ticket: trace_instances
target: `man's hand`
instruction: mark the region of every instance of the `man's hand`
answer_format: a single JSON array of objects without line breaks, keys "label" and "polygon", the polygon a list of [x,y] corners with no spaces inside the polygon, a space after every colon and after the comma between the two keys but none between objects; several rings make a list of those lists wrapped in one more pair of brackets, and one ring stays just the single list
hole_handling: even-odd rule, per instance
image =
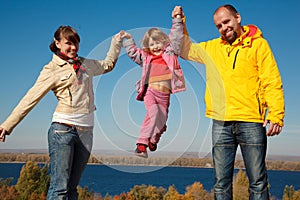
[{"label": "man's hand", "polygon": [[271,121],[267,120],[266,120],[263,125],[263,127],[266,127],[268,123],[269,125],[266,135],[267,133],[267,136],[274,136],[280,134],[280,133],[282,129],[282,127],[277,124],[273,124]]},{"label": "man's hand", "polygon": [[180,6],[175,6],[172,12],[172,18],[183,18],[184,16],[184,12],[183,14],[182,7]]}]

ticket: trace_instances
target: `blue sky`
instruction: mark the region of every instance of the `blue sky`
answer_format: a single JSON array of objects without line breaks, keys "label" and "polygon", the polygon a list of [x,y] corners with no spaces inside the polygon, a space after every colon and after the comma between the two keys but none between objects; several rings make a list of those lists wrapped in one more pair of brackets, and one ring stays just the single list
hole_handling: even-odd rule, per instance
[{"label": "blue sky", "polygon": [[[42,67],[50,61],[52,54],[48,47],[55,31],[60,25],[71,25],[79,32],[81,39],[79,55],[96,59],[104,59],[109,43],[112,36],[122,29],[131,33],[138,43],[146,30],[152,27],[158,27],[168,33],[171,25],[171,12],[175,5],[181,5],[187,18],[187,25],[191,38],[198,42],[214,38],[219,36],[212,19],[212,14],[218,6],[227,3],[233,4],[238,10],[242,17],[242,24],[256,24],[262,31],[264,36],[269,42],[277,61],[284,85],[286,108],[285,126],[281,134],[268,139],[268,155],[300,155],[298,114],[300,110],[299,99],[300,70],[298,62],[300,42],[298,38],[299,22],[297,14],[300,7],[299,2],[244,0],[246,1],[196,1],[192,0],[176,1],[160,1],[156,0],[146,1],[134,0],[125,2],[119,1],[59,1],[55,0],[33,1],[0,1],[0,15],[1,25],[0,40],[1,72],[0,122],[4,121],[35,81]],[[112,149],[123,152],[132,151],[135,147],[136,138],[145,113],[143,103],[135,101],[134,84],[139,78],[141,72],[139,67],[129,60],[123,49],[114,71],[95,79],[96,115],[96,122],[93,148],[97,150]],[[187,151],[202,152],[209,152],[211,147],[210,134],[210,120],[204,117],[205,107],[203,100],[205,84],[205,67],[196,63],[188,62],[180,59],[188,87],[187,91],[172,96],[167,131],[163,136],[159,144],[159,151],[172,151],[183,152]],[[0,144],[0,149],[47,149],[47,133],[56,104],[55,96],[50,92],[42,100],[15,129],[12,135],[8,137],[6,143]]]}]

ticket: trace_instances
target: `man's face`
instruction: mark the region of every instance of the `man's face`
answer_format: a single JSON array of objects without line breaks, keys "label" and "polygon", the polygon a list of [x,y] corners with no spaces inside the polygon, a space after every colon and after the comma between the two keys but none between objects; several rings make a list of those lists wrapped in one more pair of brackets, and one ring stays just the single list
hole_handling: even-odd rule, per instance
[{"label": "man's face", "polygon": [[224,40],[231,44],[240,36],[242,32],[242,28],[240,24],[241,20],[241,18],[239,14],[237,13],[234,15],[228,10],[225,8],[220,8],[214,15],[214,22],[220,34]]}]

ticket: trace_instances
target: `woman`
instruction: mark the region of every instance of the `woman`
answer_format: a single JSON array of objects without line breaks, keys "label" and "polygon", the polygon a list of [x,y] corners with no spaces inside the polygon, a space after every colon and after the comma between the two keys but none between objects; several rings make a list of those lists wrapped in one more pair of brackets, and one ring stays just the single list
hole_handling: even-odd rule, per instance
[{"label": "woman", "polygon": [[79,48],[80,38],[77,32],[71,26],[60,26],[55,32],[53,41],[50,45],[50,49],[54,53],[52,59],[42,70],[34,85],[22,99],[12,113],[0,127],[0,141],[5,142],[5,136],[10,134],[14,128],[51,89],[58,99],[58,103],[52,119],[52,123],[48,132],[48,144],[50,159],[50,175],[51,179],[47,199],[78,199],[77,186],[88,161],[92,146],[95,107],[94,102],[93,85],[92,87],[93,77],[111,71],[114,67],[118,58],[122,44],[121,36],[123,32],[116,34],[112,39],[110,48],[104,60],[94,60],[82,58],[77,55]]}]

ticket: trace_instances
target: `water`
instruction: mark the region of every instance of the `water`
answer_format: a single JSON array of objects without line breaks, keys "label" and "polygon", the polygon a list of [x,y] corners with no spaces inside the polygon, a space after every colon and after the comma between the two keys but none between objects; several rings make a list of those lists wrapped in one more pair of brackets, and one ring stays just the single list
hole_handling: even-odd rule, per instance
[{"label": "water", "polygon": [[[201,182],[206,190],[211,190],[213,183],[213,173],[212,169],[192,168],[170,167],[161,168],[160,170],[155,170],[151,172],[143,173],[135,173],[121,172],[129,170],[123,168],[136,168],[136,172],[145,171],[150,171],[149,169],[156,167],[146,167],[138,166],[140,167],[125,166],[119,171],[106,166],[89,166],[85,171],[81,181],[81,185],[86,185],[91,188],[96,192],[100,191],[100,193],[104,196],[107,192],[111,195],[119,194],[123,192],[129,192],[131,188],[135,185],[152,185],[157,187],[161,186],[167,190],[169,186],[174,185],[178,192],[184,194],[186,186],[191,185],[196,181]],[[94,174],[92,176],[88,174]]]},{"label": "water", "polygon": [[[88,165],[84,173],[80,183],[81,187],[88,186],[89,190],[93,190],[94,192],[99,193],[103,196],[108,193],[112,196],[117,195],[123,192],[128,192],[136,185],[152,185],[157,187],[161,186],[168,190],[169,186],[174,185],[178,192],[181,194],[185,193],[186,187],[196,182],[201,182],[207,191],[211,191],[213,184],[213,169],[199,168],[175,167],[165,167],[160,169],[156,167],[142,166],[116,166],[112,167],[101,165]],[[296,190],[300,190],[300,172],[286,171],[268,171],[269,180],[271,185],[270,193],[277,198],[281,199],[285,185],[293,185]],[[0,163],[0,176],[4,179],[10,177],[14,177],[12,184],[16,184],[21,168],[25,164],[5,163]],[[130,173],[129,171],[141,172],[148,171],[144,173]]]}]

